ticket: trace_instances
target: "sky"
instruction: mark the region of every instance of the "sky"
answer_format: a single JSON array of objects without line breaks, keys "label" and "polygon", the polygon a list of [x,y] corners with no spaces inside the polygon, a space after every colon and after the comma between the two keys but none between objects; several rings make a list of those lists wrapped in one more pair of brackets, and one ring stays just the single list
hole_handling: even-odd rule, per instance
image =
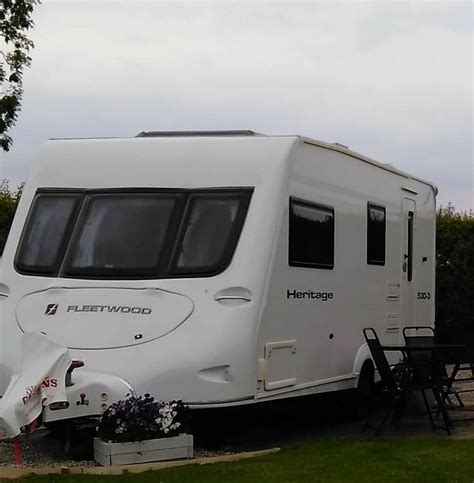
[{"label": "sky", "polygon": [[23,107],[16,125],[10,132],[15,144],[9,153],[0,153],[0,179],[8,178],[12,187],[27,179],[29,167],[42,143],[53,137],[133,136],[143,130],[249,129],[268,134],[299,134],[325,141],[342,143],[354,150],[434,183],[439,187],[438,205],[452,202],[458,210],[470,210],[474,204],[473,131],[473,3],[453,1],[291,2],[200,2],[44,0],[34,13],[35,26],[30,35],[35,43],[31,68],[25,73]]}]

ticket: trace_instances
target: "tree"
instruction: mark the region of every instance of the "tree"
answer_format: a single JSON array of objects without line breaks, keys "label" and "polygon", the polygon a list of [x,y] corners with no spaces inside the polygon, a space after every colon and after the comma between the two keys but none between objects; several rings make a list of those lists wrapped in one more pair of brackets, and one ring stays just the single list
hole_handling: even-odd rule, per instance
[{"label": "tree", "polygon": [[40,0],[0,0],[0,37],[3,37],[5,49],[0,51],[0,85],[1,89],[0,106],[0,148],[7,152],[10,148],[13,140],[6,132],[15,124],[20,109],[23,92],[23,69],[31,65],[31,58],[28,53],[34,46],[33,42],[25,34],[34,24],[31,17],[35,5],[40,3]]}]

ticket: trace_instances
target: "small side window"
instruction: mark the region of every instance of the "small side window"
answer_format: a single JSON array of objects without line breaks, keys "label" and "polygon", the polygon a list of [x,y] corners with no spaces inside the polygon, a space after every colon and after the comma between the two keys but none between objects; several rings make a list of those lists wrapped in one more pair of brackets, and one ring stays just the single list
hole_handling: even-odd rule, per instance
[{"label": "small side window", "polygon": [[385,265],[386,249],[386,211],[385,207],[379,206],[368,202],[367,215],[367,263],[375,265]]},{"label": "small side window", "polygon": [[330,269],[334,269],[334,209],[329,207],[322,206],[291,198],[290,199],[289,228],[289,265],[294,266],[314,268]]}]

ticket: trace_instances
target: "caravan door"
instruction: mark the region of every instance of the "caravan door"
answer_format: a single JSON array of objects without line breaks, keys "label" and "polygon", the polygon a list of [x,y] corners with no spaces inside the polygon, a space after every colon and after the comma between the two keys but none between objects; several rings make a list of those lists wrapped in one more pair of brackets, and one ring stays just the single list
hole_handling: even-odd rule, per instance
[{"label": "caravan door", "polygon": [[414,237],[416,237],[416,205],[414,200],[409,198],[402,198],[402,224],[401,271],[401,328],[413,324],[414,304],[414,280],[415,276],[414,269]]}]

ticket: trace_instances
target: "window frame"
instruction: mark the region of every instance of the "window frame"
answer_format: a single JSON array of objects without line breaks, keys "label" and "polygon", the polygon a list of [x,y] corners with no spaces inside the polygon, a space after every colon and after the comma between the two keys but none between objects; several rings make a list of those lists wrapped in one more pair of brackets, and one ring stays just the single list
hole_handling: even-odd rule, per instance
[{"label": "window frame", "polygon": [[[385,266],[386,262],[387,246],[387,218],[386,207],[372,202],[367,202],[366,221],[367,225],[366,238],[366,260],[368,265]],[[374,208],[383,211],[384,215],[384,220],[383,224],[384,228],[384,254],[383,261],[381,260],[372,259],[371,256],[370,249],[373,245],[373,243],[369,243],[370,239],[370,212],[371,208]]]},{"label": "window frame", "polygon": [[[161,259],[165,246],[169,239],[173,226],[177,223],[172,218],[178,214],[179,203],[182,202],[182,196],[174,192],[164,190],[159,192],[145,191],[101,191],[89,191],[84,198],[79,215],[77,218],[74,229],[69,238],[68,246],[63,258],[59,273],[59,277],[66,278],[99,279],[119,280],[148,279],[152,278],[159,273],[162,264]],[[90,211],[89,208],[94,199],[107,197],[121,199],[134,196],[148,197],[165,198],[171,195],[177,196],[169,216],[169,220],[166,233],[159,253],[157,263],[151,268],[138,268],[117,269],[111,270],[99,268],[92,269],[80,268],[73,269],[71,265],[72,259],[73,251],[77,246],[78,241],[83,232],[84,224]]]},{"label": "window frame", "polygon": [[[335,266],[336,250],[336,215],[334,207],[301,199],[296,197],[290,196],[289,200],[288,227],[288,266],[293,267],[319,269],[330,270],[334,270]],[[331,213],[333,221],[332,240],[332,264],[328,264],[307,262],[295,261],[291,260],[290,245],[291,217],[292,217],[292,204],[300,205],[306,207],[325,211]]]},{"label": "window frame", "polygon": [[[254,190],[254,187],[231,186],[233,187],[173,188],[147,188],[139,187],[91,189],[59,188],[38,188],[34,196],[23,226],[16,252],[14,266],[17,272],[23,275],[70,279],[99,280],[148,280],[190,278],[203,278],[217,275],[227,269],[231,263],[243,229]],[[170,220],[161,251],[156,270],[152,274],[146,275],[139,274],[133,275],[102,274],[98,275],[66,273],[65,269],[70,250],[78,234],[81,230],[81,222],[84,218],[91,197],[102,194],[106,195],[139,194],[175,194],[178,198],[170,216]],[[227,194],[243,198],[239,205],[239,210],[226,247],[219,262],[212,270],[206,271],[199,269],[187,269],[176,273],[171,271],[173,259],[181,232],[185,227],[184,219],[189,199],[195,196],[204,196],[213,194],[222,196]],[[79,200],[63,238],[61,250],[57,258],[54,270],[47,273],[43,271],[24,271],[17,265],[17,261],[26,231],[30,223],[36,199],[43,195],[57,196],[66,195],[77,196]]]},{"label": "window frame", "polygon": [[[83,191],[75,190],[50,190],[38,189],[33,198],[26,217],[16,250],[14,261],[14,267],[17,272],[24,275],[32,275],[50,277],[55,277],[59,271],[66,252],[70,238],[76,224],[85,196]],[[72,210],[57,253],[55,262],[52,266],[50,270],[38,267],[27,267],[21,263],[21,257],[26,236],[39,199],[48,197],[55,198],[62,198],[67,197],[76,198],[75,205]]]},{"label": "window frame", "polygon": [[[244,223],[247,215],[251,197],[251,193],[245,193],[245,190],[229,190],[225,192],[217,191],[195,192],[191,192],[186,199],[184,210],[182,211],[181,222],[172,247],[172,251],[166,271],[173,278],[179,278],[199,275],[200,276],[212,276],[222,272],[229,266],[242,232]],[[178,267],[177,263],[181,248],[192,211],[191,207],[194,199],[209,199],[213,197],[219,198],[238,199],[239,201],[238,212],[219,261],[205,270],[206,267],[182,268]]]}]

